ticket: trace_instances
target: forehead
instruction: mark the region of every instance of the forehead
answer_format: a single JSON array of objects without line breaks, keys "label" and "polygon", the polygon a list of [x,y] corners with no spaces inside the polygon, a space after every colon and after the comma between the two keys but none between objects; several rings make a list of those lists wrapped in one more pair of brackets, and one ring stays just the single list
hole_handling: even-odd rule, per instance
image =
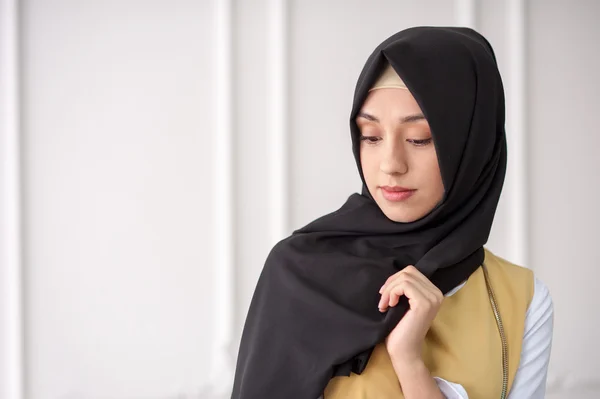
[{"label": "forehead", "polygon": [[400,116],[419,113],[423,112],[409,90],[398,88],[383,88],[371,91],[365,100],[361,108],[361,111],[371,114],[394,114],[395,117]]}]

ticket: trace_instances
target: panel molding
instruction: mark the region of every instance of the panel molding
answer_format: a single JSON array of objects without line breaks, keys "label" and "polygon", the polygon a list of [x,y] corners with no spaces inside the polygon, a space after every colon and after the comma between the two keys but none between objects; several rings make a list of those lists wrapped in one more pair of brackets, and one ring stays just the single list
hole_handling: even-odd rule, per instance
[{"label": "panel molding", "polygon": [[[236,280],[235,276],[236,246],[233,233],[235,226],[234,158],[235,144],[233,96],[234,92],[233,77],[233,0],[215,0],[216,53],[215,62],[216,84],[216,128],[218,140],[215,155],[215,167],[221,179],[217,179],[214,199],[216,208],[215,219],[216,244],[215,275],[216,303],[219,303],[219,311],[215,313],[215,324],[211,370],[208,384],[201,388],[198,397],[204,399],[224,399],[230,397],[236,362],[234,339],[235,325]],[[266,67],[268,71],[267,117],[269,142],[268,155],[269,174],[268,183],[270,212],[268,231],[271,246],[289,234],[288,229],[289,190],[288,181],[289,177],[288,122],[288,91],[287,14],[288,4],[286,0],[269,0],[267,4],[267,54]]]},{"label": "panel molding", "polygon": [[[236,363],[236,345],[234,345],[236,289],[236,244],[234,240],[235,217],[234,166],[235,142],[233,97],[234,91],[233,76],[233,0],[216,0],[216,59],[215,65],[216,81],[216,128],[218,140],[215,156],[215,167],[221,178],[216,180],[215,201],[216,210],[215,217],[216,245],[215,276],[216,301],[219,305],[219,312],[216,312],[211,371],[208,384],[200,388],[197,397],[203,399],[225,399],[230,398]],[[268,0],[267,5],[267,57],[266,61],[268,89],[267,94],[267,120],[269,144],[268,152],[269,244],[272,246],[288,234],[289,185],[288,145],[287,36],[287,0]]]},{"label": "panel molding", "polygon": [[[525,0],[508,0],[505,2],[507,9],[505,27],[508,52],[507,60],[508,72],[505,82],[508,89],[506,94],[507,134],[507,142],[509,149],[509,166],[507,172],[507,186],[511,188],[508,197],[508,231],[506,239],[508,243],[508,258],[515,263],[529,266],[528,242],[528,178],[526,124],[526,104],[527,98],[525,82],[526,70],[526,28],[525,21],[526,15]],[[455,17],[457,25],[477,29],[478,0],[455,0]]]},{"label": "panel molding", "polygon": [[235,275],[235,259],[234,225],[235,221],[234,182],[234,143],[233,120],[234,116],[233,101],[233,0],[215,0],[215,77],[216,119],[215,124],[217,141],[214,156],[215,168],[219,177],[214,180],[214,201],[215,211],[214,218],[215,246],[214,277],[215,303],[219,306],[214,308],[214,335],[212,343],[212,353],[208,386],[201,387],[200,398],[223,399],[230,397],[235,366],[234,345],[236,284]]},{"label": "panel molding", "polygon": [[286,0],[268,0],[268,21],[267,40],[268,52],[267,67],[269,72],[267,76],[268,86],[268,97],[267,116],[269,124],[269,176],[270,226],[269,230],[271,247],[289,234],[288,227],[289,192],[289,177],[288,118],[288,92],[287,79],[288,54],[287,11],[288,5]]},{"label": "panel molding", "polygon": [[20,137],[19,46],[18,29],[18,0],[1,0],[0,5],[1,26],[0,36],[2,53],[0,55],[0,84],[2,97],[0,113],[2,125],[0,129],[1,151],[0,158],[2,175],[0,189],[0,194],[3,200],[2,204],[0,229],[2,256],[0,263],[0,282],[4,284],[0,289],[0,318],[4,322],[0,354],[2,365],[0,379],[0,396],[7,399],[22,399],[24,395],[24,343],[23,326],[24,318],[23,285],[21,196]]},{"label": "panel molding", "polygon": [[509,234],[507,238],[509,243],[510,260],[518,264],[530,266],[528,248],[529,241],[528,216],[528,169],[527,158],[526,115],[527,97],[525,83],[525,79],[527,67],[526,60],[526,6],[524,0],[508,0],[505,30],[507,34],[508,54],[508,84],[509,88],[506,99],[507,117],[507,140],[509,148],[509,167],[507,173],[507,182],[511,189],[511,194],[509,200]]},{"label": "panel molding", "polygon": [[475,29],[477,21],[477,0],[455,0],[455,16],[456,24],[459,26],[469,27]]}]

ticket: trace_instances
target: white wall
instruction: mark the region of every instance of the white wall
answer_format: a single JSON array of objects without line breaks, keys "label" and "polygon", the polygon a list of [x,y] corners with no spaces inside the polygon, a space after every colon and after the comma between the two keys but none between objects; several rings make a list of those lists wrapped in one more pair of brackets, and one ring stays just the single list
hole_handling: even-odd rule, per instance
[{"label": "white wall", "polygon": [[600,257],[597,252],[599,235],[597,228],[600,224],[600,211],[597,207],[600,202],[600,159],[598,152],[600,141],[597,127],[597,117],[600,104],[600,78],[597,72],[600,68],[600,27],[597,22],[600,12],[600,2],[583,0],[572,2],[547,2],[539,0],[532,3],[533,12],[530,18],[530,65],[529,78],[531,149],[530,156],[531,184],[531,263],[542,279],[547,282],[555,300],[556,326],[554,334],[553,359],[549,383],[552,390],[563,390],[569,393],[555,396],[567,398],[597,398],[600,394],[600,351],[596,342],[599,332],[598,289],[594,281],[600,280]]},{"label": "white wall", "polygon": [[[308,0],[168,1],[115,0],[105,1],[32,0],[19,2],[14,15],[8,12],[16,0],[0,0],[3,11],[0,41],[0,88],[12,82],[11,66],[18,66],[19,90],[4,90],[0,110],[1,221],[20,213],[21,217],[0,225],[0,288],[0,399],[107,399],[226,398],[239,336],[258,274],[274,241],[311,220],[340,206],[348,195],[360,188],[349,140],[348,118],[355,81],[369,52],[389,34],[409,26],[471,24],[489,38],[495,49],[506,85],[510,155],[509,174],[489,246],[505,257],[531,267],[548,284],[555,300],[556,325],[548,398],[596,398],[600,392],[600,380],[595,376],[600,352],[596,347],[598,297],[592,295],[599,259],[593,251],[600,214],[597,208],[600,135],[594,132],[596,110],[600,104],[598,51],[600,3],[595,1],[437,0],[415,1]],[[17,47],[11,50],[10,32],[15,33]],[[14,350],[22,339],[24,351]]]}]

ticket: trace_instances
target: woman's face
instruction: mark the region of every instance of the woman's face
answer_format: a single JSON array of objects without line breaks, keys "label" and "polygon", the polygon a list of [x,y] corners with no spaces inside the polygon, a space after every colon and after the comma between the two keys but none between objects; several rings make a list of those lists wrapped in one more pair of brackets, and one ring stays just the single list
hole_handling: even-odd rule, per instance
[{"label": "woman's face", "polygon": [[444,189],[436,153],[429,125],[415,99],[408,90],[397,88],[382,88],[371,91],[355,120],[361,132],[360,155],[362,171],[369,191],[384,214],[393,221],[406,223],[415,221],[427,215],[443,198]]}]

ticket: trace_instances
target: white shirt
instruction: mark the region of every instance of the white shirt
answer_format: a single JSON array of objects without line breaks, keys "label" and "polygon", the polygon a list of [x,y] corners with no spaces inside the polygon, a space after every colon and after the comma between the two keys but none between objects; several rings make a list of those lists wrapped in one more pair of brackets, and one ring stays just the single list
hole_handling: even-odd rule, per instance
[{"label": "white shirt", "polygon": [[[553,327],[553,303],[548,288],[539,280],[535,277],[534,294],[526,314],[522,347],[519,366],[507,399],[543,399],[545,395],[547,373],[551,350]],[[459,384],[453,383],[440,378],[434,377],[441,391],[447,399],[468,399],[468,392]],[[466,284],[463,283],[445,295],[451,296]]]}]

